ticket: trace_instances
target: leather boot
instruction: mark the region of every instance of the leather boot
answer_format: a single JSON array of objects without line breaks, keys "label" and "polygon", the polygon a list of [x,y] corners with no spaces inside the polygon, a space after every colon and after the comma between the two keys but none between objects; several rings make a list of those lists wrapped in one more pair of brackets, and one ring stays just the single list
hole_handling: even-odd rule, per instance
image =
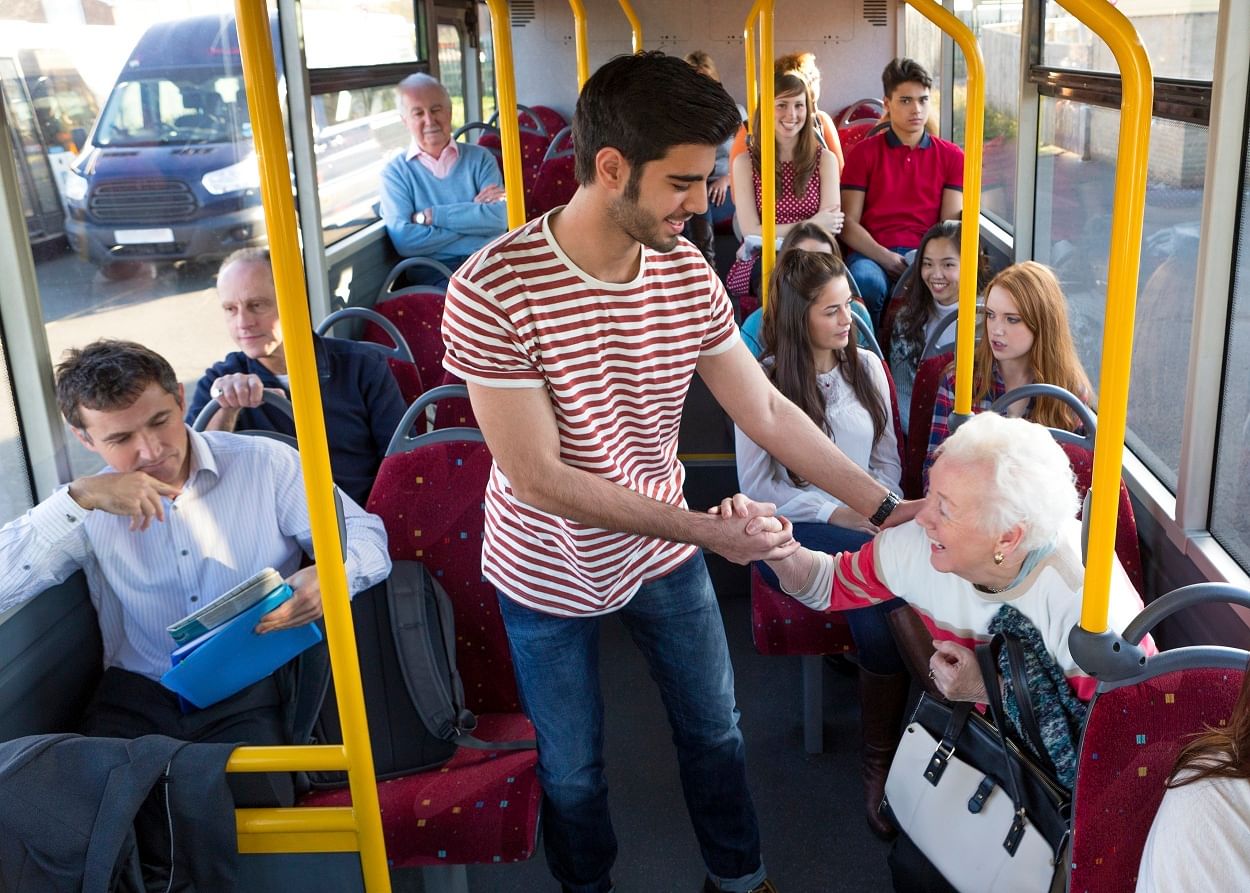
[{"label": "leather boot", "polygon": [[884,797],[885,785],[891,762],[898,745],[901,727],[910,687],[910,676],[906,673],[882,675],[872,673],[861,667],[859,673],[859,686],[863,751],[862,766],[867,821],[870,829],[878,838],[889,840],[896,836],[899,830],[878,811]]},{"label": "leather boot", "polygon": [[939,700],[945,700],[930,675],[930,659],[934,652],[933,636],[913,607],[905,605],[886,614],[887,622],[890,627],[901,657],[913,678],[927,694]]}]

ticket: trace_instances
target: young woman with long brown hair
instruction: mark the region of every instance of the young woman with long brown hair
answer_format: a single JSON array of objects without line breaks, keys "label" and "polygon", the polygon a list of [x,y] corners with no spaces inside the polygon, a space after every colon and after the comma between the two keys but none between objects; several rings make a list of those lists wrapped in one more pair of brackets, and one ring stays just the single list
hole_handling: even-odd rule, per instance
[{"label": "young woman with long brown hair", "polygon": [[[857,349],[850,283],[844,263],[834,254],[793,249],[780,255],[771,282],[763,326],[764,364],[768,376],[781,393],[802,409],[852,460],[893,491],[899,487],[901,468],[891,409],[887,373],[881,360],[872,351]],[[858,652],[863,731],[865,792],[870,828],[882,837],[894,831],[877,813],[908,690],[908,679],[882,610],[874,608],[847,614]],[[735,439],[740,491],[758,501],[776,503],[778,513],[792,521],[794,538],[807,547],[832,553],[860,548],[877,531],[867,519],[781,465],[739,430]],[[763,563],[757,565],[767,580],[776,578]]]},{"label": "young woman with long brown hair", "polygon": [[[1066,299],[1052,270],[1036,262],[1028,261],[1008,267],[992,279],[986,290],[984,330],[974,353],[972,409],[975,413],[989,408],[995,399],[1009,391],[1028,384],[1043,383],[1060,386],[1092,406],[1093,391],[1076,351],[1069,324]],[[1080,431],[1080,420],[1067,405],[1048,397],[1016,402],[1003,413],[1009,416],[1022,416],[1048,427]],[[954,405],[954,364],[945,371],[936,399],[925,466],[926,475],[938,447],[949,434],[948,420]]]},{"label": "young woman with long brown hair", "polygon": [[1136,887],[1138,893],[1158,891],[1242,891],[1250,874],[1250,671],[1243,677],[1240,693],[1227,726],[1209,729],[1189,743],[1179,754],[1144,848]]},{"label": "young woman with long brown hair", "polygon": [[[838,165],[835,157],[821,146],[815,132],[810,94],[807,83],[795,74],[784,74],[776,78],[774,108],[775,121],[776,203],[777,237],[784,237],[793,225],[806,221],[814,222],[836,235],[842,227],[842,220]],[[747,295],[759,297],[758,275],[755,271],[758,251],[748,246],[746,239],[761,236],[762,192],[760,142],[762,108],[757,108],[752,123],[752,137],[749,152],[734,159],[731,170],[736,219],[745,243],[726,279],[729,293],[739,299]],[[756,301],[742,303],[741,309],[744,316],[755,309]]]}]

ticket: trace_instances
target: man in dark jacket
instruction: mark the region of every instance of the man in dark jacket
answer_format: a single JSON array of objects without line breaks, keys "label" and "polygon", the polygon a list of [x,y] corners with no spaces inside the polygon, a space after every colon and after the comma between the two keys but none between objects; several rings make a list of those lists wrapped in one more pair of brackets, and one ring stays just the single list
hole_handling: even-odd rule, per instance
[{"label": "man in dark jacket", "polygon": [[[245,249],[228,256],[219,271],[217,287],[229,332],[239,349],[208,369],[198,383],[185,417],[189,424],[212,398],[223,407],[208,423],[207,430],[264,430],[295,435],[293,421],[280,410],[262,404],[266,389],[289,397],[289,383],[271,264],[268,249]],[[333,477],[345,493],[363,507],[388,444],[407,407],[383,355],[366,344],[314,335],[314,346],[321,387]]]}]

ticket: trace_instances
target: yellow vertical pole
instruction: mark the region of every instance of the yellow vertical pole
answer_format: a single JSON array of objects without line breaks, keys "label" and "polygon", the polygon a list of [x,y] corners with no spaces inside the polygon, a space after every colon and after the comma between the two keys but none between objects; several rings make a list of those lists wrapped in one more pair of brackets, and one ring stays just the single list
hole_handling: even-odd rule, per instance
[{"label": "yellow vertical pole", "polygon": [[985,89],[985,67],[975,36],[965,24],[935,0],[907,0],[914,8],[954,39],[965,55],[967,67],[967,93],[964,154],[963,205],[960,254],[962,270],[972,273],[960,277],[956,362],[955,416],[968,417],[971,413],[972,370],[975,341],[975,315],[979,235],[979,222],[984,123]]},{"label": "yellow vertical pole", "polygon": [[508,224],[510,228],[520,227],[525,221],[525,208],[521,161],[514,63],[511,40],[510,11],[507,0],[486,0],[490,12],[495,56],[495,69],[499,104],[498,108],[504,164],[504,174],[507,203]]},{"label": "yellow vertical pole", "polygon": [[236,19],[256,150],[260,167],[262,197],[270,243],[277,297],[285,334],[284,348],[292,382],[292,399],[317,568],[328,631],[328,645],[348,762],[348,774],[365,886],[372,893],[391,890],[344,565],[340,559],[341,549],[318,376],[311,335],[312,329],[306,298],[285,141],[267,9],[263,0],[236,0]]},{"label": "yellow vertical pole", "polygon": [[775,262],[776,245],[776,157],[774,101],[775,81],[773,76],[774,12],[775,0],[758,0],[760,78],[760,117],[761,197],[761,227],[762,247],[760,260],[761,268],[761,303],[766,307],[768,298],[768,285]]},{"label": "yellow vertical pole", "polygon": [[620,6],[630,23],[632,35],[632,51],[636,54],[643,51],[643,34],[640,22],[632,7],[631,3],[627,0],[618,0]]},{"label": "yellow vertical pole", "polygon": [[747,127],[751,126],[758,101],[758,92],[759,86],[756,68],[755,50],[756,32],[755,26],[758,4],[758,0],[752,7],[745,24],[743,32],[745,56],[745,66],[747,113]]},{"label": "yellow vertical pole", "polygon": [[1095,445],[1089,532],[1081,627],[1092,634],[1106,632],[1128,400],[1153,104],[1153,76],[1148,56],[1131,22],[1107,0],[1059,0],[1060,4],[1107,43],[1120,69],[1122,93],[1107,280],[1107,301],[1099,385],[1098,431]]},{"label": "yellow vertical pole", "polygon": [[578,87],[579,93],[589,76],[587,24],[585,8],[582,0],[568,0],[574,17],[575,35],[575,47]]}]

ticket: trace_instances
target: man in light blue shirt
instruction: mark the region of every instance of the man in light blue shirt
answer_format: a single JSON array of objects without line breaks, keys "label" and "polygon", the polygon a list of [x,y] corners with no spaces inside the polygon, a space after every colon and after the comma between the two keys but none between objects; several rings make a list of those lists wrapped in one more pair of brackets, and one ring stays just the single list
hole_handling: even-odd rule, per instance
[{"label": "man in light blue shirt", "polygon": [[[183,422],[184,392],[166,360],[132,342],[101,340],[71,354],[57,369],[57,401],[78,440],[108,463],[102,472],[76,479],[0,530],[0,611],[22,603],[83,569],[102,632],[105,673],[86,713],[84,732],[126,738],[155,732],[190,741],[236,741],[260,744],[286,743],[285,697],[274,675],[209,708],[183,713],[176,697],[159,684],[174,645],[165,628],[269,565],[291,584],[295,596],[262,618],[258,633],[307,624],[323,615],[316,566],[299,569],[304,554],[311,554],[311,534],[298,453],[277,441],[222,432],[193,433]],[[344,496],[346,574],[352,594],[386,578],[391,570],[383,522]],[[237,799],[270,804],[292,800],[289,776],[260,776],[275,789],[240,795],[248,776],[230,776]]]},{"label": "man in light blue shirt", "polygon": [[438,260],[454,271],[469,256],[508,229],[502,181],[498,165],[488,149],[452,140],[451,103],[447,90],[434,77],[417,73],[404,79],[397,87],[400,113],[413,138],[407,150],[393,159],[382,172],[381,214],[395,249],[405,257],[421,256]]}]

